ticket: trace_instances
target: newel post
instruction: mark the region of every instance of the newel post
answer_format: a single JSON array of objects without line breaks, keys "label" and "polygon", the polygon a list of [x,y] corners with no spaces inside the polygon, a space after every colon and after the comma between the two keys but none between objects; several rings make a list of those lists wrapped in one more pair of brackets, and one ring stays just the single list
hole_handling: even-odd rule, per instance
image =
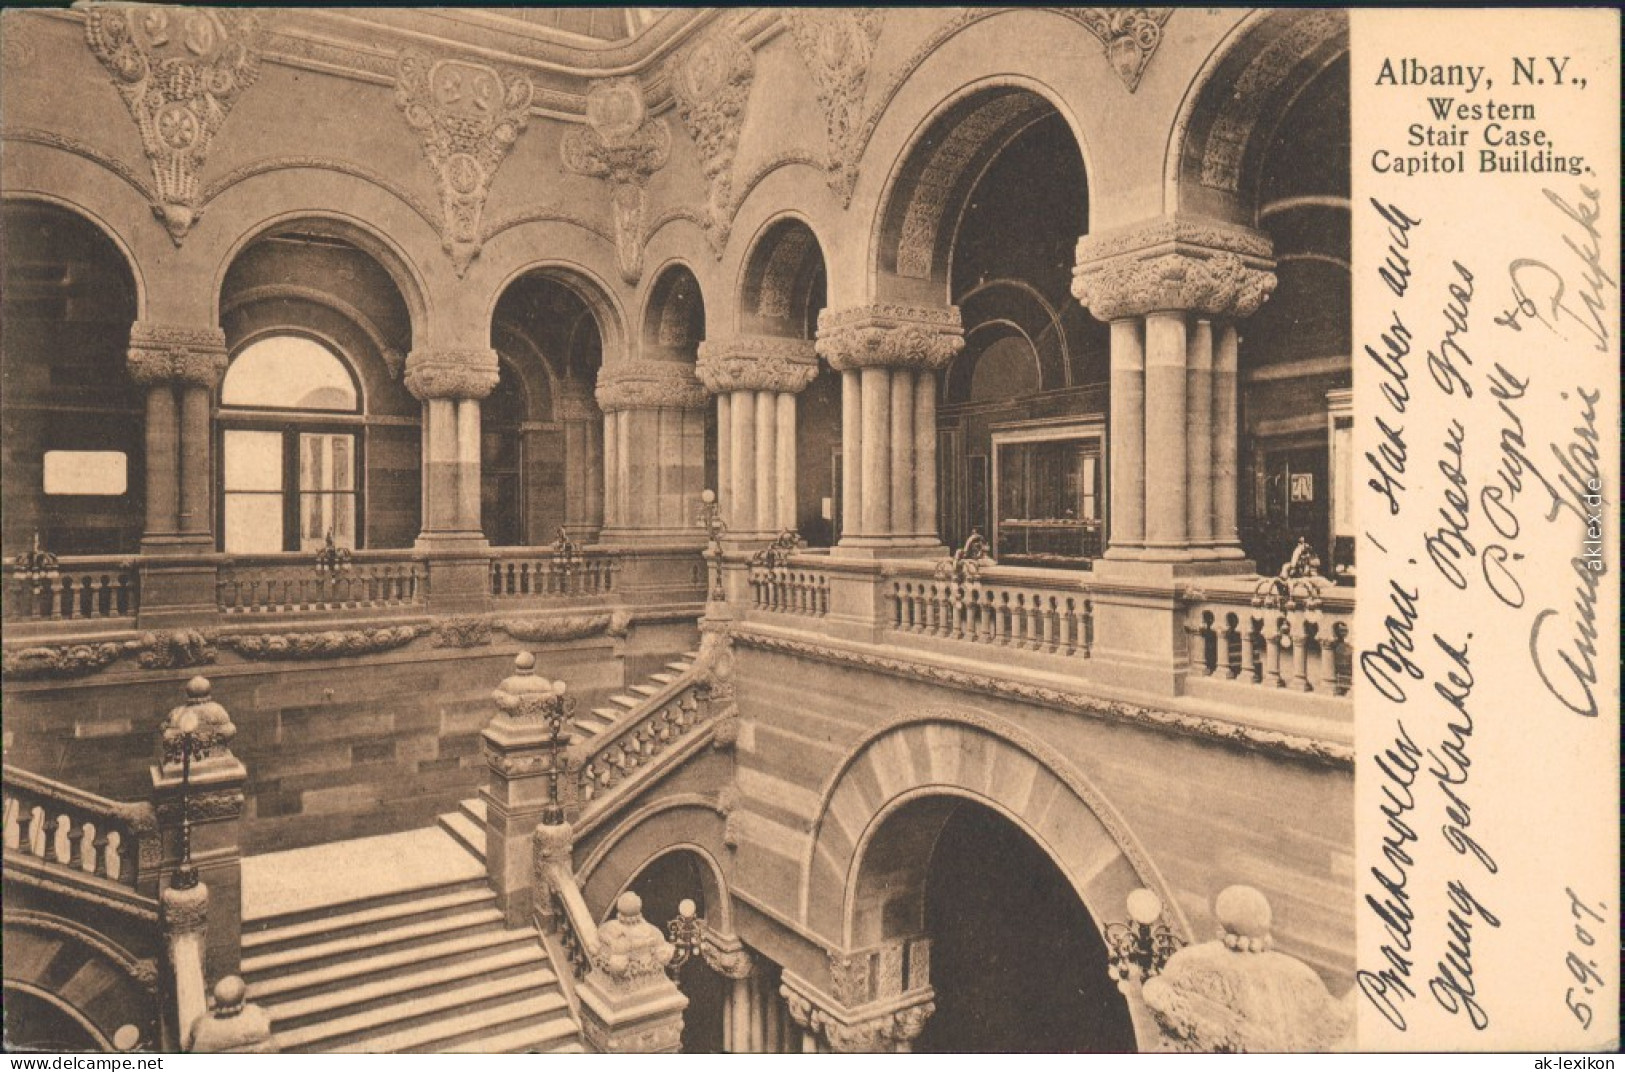
[{"label": "newel post", "polygon": [[673,1053],[680,1048],[687,999],[666,972],[676,950],[656,926],[643,919],[641,899],[629,890],[617,900],[615,917],[599,928],[596,946],[590,951],[591,969],[578,987],[583,1036],[592,1050],[603,1053]]}]

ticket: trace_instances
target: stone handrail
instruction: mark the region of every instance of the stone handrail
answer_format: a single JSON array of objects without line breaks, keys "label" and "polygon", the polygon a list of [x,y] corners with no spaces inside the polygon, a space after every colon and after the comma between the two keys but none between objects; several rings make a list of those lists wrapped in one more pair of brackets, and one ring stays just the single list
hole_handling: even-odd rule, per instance
[{"label": "stone handrail", "polygon": [[9,765],[4,767],[4,852],[32,858],[50,867],[115,882],[148,897],[156,895],[161,858],[161,847],[156,812],[150,803],[127,803],[110,800]]},{"label": "stone handrail", "polygon": [[128,619],[135,616],[138,605],[138,575],[133,559],[127,556],[75,556],[59,558],[49,570],[30,573],[13,563],[7,563],[4,571],[5,581],[4,618],[14,621],[82,621]]},{"label": "stone handrail", "polygon": [[1089,593],[1076,572],[988,566],[964,582],[937,577],[929,566],[901,566],[892,568],[886,596],[891,608],[889,627],[893,633],[919,635],[1078,658],[1088,658],[1093,641],[1093,609]]},{"label": "stone handrail", "polygon": [[222,613],[232,616],[402,607],[422,604],[426,595],[424,566],[408,551],[356,551],[349,562],[337,568],[320,570],[309,555],[293,554],[233,556],[220,563],[216,584],[218,604]]},{"label": "stone handrail", "polygon": [[1254,581],[1251,586],[1229,585],[1185,593],[1190,670],[1197,675],[1263,687],[1334,696],[1347,696],[1350,683],[1351,632],[1354,608],[1354,589],[1337,588],[1315,577],[1288,582]]},{"label": "stone handrail", "polygon": [[580,552],[568,559],[562,559],[546,547],[494,549],[490,569],[491,596],[496,599],[524,598],[553,599],[606,595],[614,590],[614,578],[621,566],[615,554],[596,549]]},{"label": "stone handrail", "polygon": [[752,608],[756,610],[818,618],[828,616],[830,603],[830,584],[828,571],[816,566],[793,561],[787,565],[751,566],[748,577],[752,595]]},{"label": "stone handrail", "polygon": [[699,696],[705,673],[698,661],[692,669],[678,676],[596,736],[571,744],[570,768],[578,771],[578,798],[583,808],[598,800],[640,768],[650,764],[697,727],[711,718],[711,705]]},{"label": "stone handrail", "polygon": [[544,895],[547,908],[540,913],[544,920],[543,928],[557,938],[573,980],[578,981],[584,978],[591,966],[591,954],[598,944],[597,926],[566,858],[546,862],[538,866],[538,878],[545,889],[537,892]]}]

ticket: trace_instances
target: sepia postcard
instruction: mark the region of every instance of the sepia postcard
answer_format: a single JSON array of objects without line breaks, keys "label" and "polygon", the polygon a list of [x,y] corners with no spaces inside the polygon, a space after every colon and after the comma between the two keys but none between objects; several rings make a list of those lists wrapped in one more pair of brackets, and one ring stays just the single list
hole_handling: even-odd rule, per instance
[{"label": "sepia postcard", "polygon": [[225,7],[100,3],[0,11],[0,442],[3,446],[4,1043],[8,1068],[155,1070],[186,1055],[1082,1053],[1525,1053],[1531,1068],[1613,1068],[1620,1023],[1620,13],[1612,9],[857,7]]}]

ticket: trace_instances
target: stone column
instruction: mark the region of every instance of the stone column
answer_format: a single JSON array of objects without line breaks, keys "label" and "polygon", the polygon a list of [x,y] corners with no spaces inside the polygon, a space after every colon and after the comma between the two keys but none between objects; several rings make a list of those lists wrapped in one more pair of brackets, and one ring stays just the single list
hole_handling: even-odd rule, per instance
[{"label": "stone column", "polygon": [[137,322],[132,325],[127,361],[133,380],[147,389],[146,469],[147,531],[143,540],[143,553],[163,553],[176,545],[190,551],[213,551],[213,458],[212,397],[228,364],[224,333],[219,329]]},{"label": "stone column", "polygon": [[757,990],[754,959],[737,936],[717,934],[708,930],[703,934],[701,953],[707,965],[730,982],[724,1012],[724,1046],[726,1052],[738,1054],[760,1052],[760,1047],[752,1036],[754,998]]},{"label": "stone column", "polygon": [[423,403],[423,527],[415,546],[428,555],[429,604],[444,611],[480,611],[489,603],[489,545],[481,528],[480,402],[498,383],[498,360],[494,349],[416,349],[408,357],[405,378],[406,388]]},{"label": "stone column", "polygon": [[[719,448],[719,472],[724,452],[730,464],[728,476],[722,480],[720,500],[730,537],[748,540],[768,539],[795,524],[795,395],[811,383],[817,372],[816,355],[811,341],[760,335],[741,335],[701,342],[697,372],[702,383],[718,397],[719,440],[728,443],[726,452]],[[721,418],[726,413],[731,421],[731,434],[721,433]]]},{"label": "stone column", "polygon": [[161,729],[162,762],[150,768],[154,804],[162,839],[166,886],[187,888],[201,882],[209,887],[205,964],[208,979],[237,972],[241,956],[241,822],[247,771],[229,747],[237,731],[225,707],[214,701],[209,680],[195,676],[187,685],[187,701],[171,710]]},{"label": "stone column", "polygon": [[[603,477],[606,461],[603,455],[604,418],[585,385],[573,380],[563,383],[554,404],[554,418],[564,426],[565,505],[562,523],[567,532],[580,543],[595,543],[604,524]],[[532,542],[542,542],[543,533],[531,533]]]},{"label": "stone column", "polygon": [[939,554],[943,552],[935,528],[935,397],[938,374],[964,346],[957,307],[929,308],[876,304],[822,312],[816,352],[843,374],[843,531],[836,553],[872,557]]},{"label": "stone column", "polygon": [[1234,514],[1236,436],[1234,322],[1253,314],[1274,289],[1272,246],[1266,235],[1220,221],[1174,216],[1079,239],[1073,293],[1097,318],[1112,323],[1110,546],[1106,559],[1205,564],[1239,557],[1233,545],[1225,547],[1225,513]]},{"label": "stone column", "polygon": [[704,411],[709,401],[691,366],[678,360],[624,359],[607,363],[599,372],[595,398],[606,417],[606,437],[613,436],[614,446],[605,450],[615,464],[606,467],[604,496],[616,503],[601,538],[611,542],[700,542],[703,536],[697,526],[699,501],[704,481]]}]

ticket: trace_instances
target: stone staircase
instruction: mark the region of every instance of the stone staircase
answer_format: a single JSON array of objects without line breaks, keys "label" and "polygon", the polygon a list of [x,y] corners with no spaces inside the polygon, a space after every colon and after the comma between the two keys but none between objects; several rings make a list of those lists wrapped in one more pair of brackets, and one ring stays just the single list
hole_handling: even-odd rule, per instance
[{"label": "stone staircase", "polygon": [[[507,929],[485,877],[483,863],[438,829],[344,843],[352,846],[397,841],[399,846],[375,844],[363,855],[394,857],[403,880],[383,889],[364,872],[370,859],[351,860],[356,871],[347,885],[358,896],[333,898],[251,918],[253,887],[246,882],[242,969],[250,1000],[265,1008],[282,1053],[485,1053],[580,1052],[579,1029],[545,949],[530,928]],[[274,854],[278,868],[295,864],[297,851]]]},{"label": "stone staircase", "polygon": [[672,683],[680,676],[693,668],[699,652],[690,651],[667,663],[662,671],[649,675],[643,683],[630,686],[624,693],[611,696],[607,705],[595,708],[575,719],[572,723],[577,740],[596,737],[630,712],[637,709]]}]

